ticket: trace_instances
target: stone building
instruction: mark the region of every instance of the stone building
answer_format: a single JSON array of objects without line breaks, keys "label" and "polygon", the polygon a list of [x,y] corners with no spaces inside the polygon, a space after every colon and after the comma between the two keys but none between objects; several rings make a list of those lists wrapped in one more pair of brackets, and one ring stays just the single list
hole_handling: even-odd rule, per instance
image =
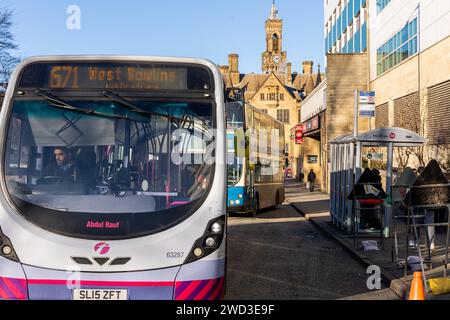
[{"label": "stone building", "polygon": [[[304,171],[308,172],[311,168],[317,173],[318,181],[322,190],[327,190],[329,186],[330,152],[329,142],[339,137],[353,132],[354,116],[354,89],[367,90],[367,68],[368,64],[367,53],[354,53],[352,54],[328,54],[326,78],[302,103],[302,124],[304,128],[304,152],[301,156],[304,160]],[[360,118],[358,122],[359,131],[363,132],[368,131],[370,127],[368,120]]]},{"label": "stone building", "polygon": [[298,174],[302,166],[300,155],[301,146],[296,144],[291,132],[300,122],[300,109],[301,101],[320,83],[323,76],[320,72],[314,73],[314,65],[312,61],[304,61],[301,65],[302,73],[293,72],[293,65],[288,60],[287,51],[283,51],[283,20],[279,18],[277,7],[273,4],[269,17],[265,22],[266,44],[266,49],[262,54],[261,67],[262,73],[240,74],[239,69],[239,55],[234,53],[228,56],[228,65],[220,67],[225,79],[227,87],[236,87],[244,89],[246,102],[262,110],[285,124],[285,150],[288,154],[288,163],[294,176]]}]

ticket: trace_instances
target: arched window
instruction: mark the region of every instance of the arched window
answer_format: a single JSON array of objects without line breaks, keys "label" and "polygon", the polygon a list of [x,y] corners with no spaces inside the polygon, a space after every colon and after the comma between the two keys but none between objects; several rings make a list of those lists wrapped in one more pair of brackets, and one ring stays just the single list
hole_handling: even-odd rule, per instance
[{"label": "arched window", "polygon": [[272,39],[272,44],[273,52],[279,52],[279,39],[277,34],[275,34],[277,33],[273,34]]}]

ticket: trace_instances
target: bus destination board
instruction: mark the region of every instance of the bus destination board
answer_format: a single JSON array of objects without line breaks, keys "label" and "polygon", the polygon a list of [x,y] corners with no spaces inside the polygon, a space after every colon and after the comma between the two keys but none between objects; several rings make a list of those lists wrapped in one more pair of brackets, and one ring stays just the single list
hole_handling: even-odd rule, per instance
[{"label": "bus destination board", "polygon": [[61,66],[57,65],[51,67],[48,81],[50,89],[79,89],[80,87],[90,89],[100,88],[111,89],[146,89],[183,90],[187,90],[187,70],[183,68],[137,67],[133,66],[100,67],[96,66],[75,66],[65,65]]},{"label": "bus destination board", "polygon": [[185,64],[137,63],[132,62],[128,63],[120,62],[116,63],[94,62],[65,62],[61,63],[38,63],[28,66],[21,75],[20,88],[42,88],[68,90],[103,90],[107,89],[114,90],[175,90],[182,91],[186,90],[205,91],[213,91],[213,77],[205,67]]}]

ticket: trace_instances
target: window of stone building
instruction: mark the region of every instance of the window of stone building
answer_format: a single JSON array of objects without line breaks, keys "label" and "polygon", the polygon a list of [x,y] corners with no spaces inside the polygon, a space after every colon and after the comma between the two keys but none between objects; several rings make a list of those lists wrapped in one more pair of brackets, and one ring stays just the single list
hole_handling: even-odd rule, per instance
[{"label": "window of stone building", "polygon": [[262,93],[260,95],[260,100],[263,101],[265,100],[265,95],[266,94]]},{"label": "window of stone building", "polygon": [[289,109],[278,109],[277,112],[277,120],[284,123],[289,123],[290,121],[290,114]]},{"label": "window of stone building", "polygon": [[279,39],[277,34],[275,34],[277,33],[273,34],[272,38],[273,46],[273,50],[274,52],[278,52],[279,50]]},{"label": "window of stone building", "polygon": [[262,112],[267,114],[268,113],[268,109],[261,109]]}]

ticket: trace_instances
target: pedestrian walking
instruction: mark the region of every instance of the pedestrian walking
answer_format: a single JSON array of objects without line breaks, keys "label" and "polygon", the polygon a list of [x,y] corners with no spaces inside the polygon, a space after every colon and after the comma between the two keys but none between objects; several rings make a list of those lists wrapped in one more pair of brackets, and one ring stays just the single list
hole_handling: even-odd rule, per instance
[{"label": "pedestrian walking", "polygon": [[316,174],[315,174],[313,169],[311,169],[309,174],[308,175],[308,183],[310,192],[314,192],[314,186],[316,178]]}]

